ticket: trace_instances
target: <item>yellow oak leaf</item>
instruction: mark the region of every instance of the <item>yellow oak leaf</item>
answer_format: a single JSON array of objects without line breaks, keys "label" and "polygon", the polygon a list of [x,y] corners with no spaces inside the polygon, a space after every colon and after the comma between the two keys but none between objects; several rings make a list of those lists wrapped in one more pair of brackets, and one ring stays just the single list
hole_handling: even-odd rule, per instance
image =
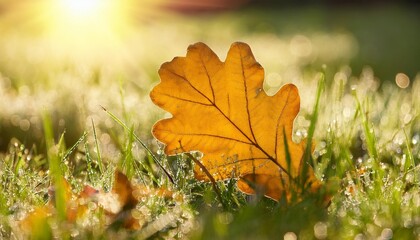
[{"label": "yellow oak leaf", "polygon": [[[292,84],[285,85],[273,96],[268,96],[263,89],[264,71],[262,67],[255,59],[249,46],[244,43],[233,43],[224,62],[220,61],[216,54],[204,43],[197,43],[189,46],[186,57],[177,57],[161,66],[159,73],[161,81],[149,94],[155,104],[172,114],[172,117],[158,121],[153,127],[152,134],[165,145],[165,154],[172,155],[183,152],[198,151],[202,153],[201,164],[196,164],[194,171],[197,180],[210,180],[208,173],[216,180],[224,180],[230,178],[239,178],[238,185],[239,189],[248,194],[254,194],[258,188],[268,197],[278,200],[284,196],[290,201],[292,191],[316,191],[320,185],[311,168],[302,161],[306,144],[302,142],[298,144],[292,141],[293,122],[300,109],[300,100],[298,89]],[[208,170],[204,172],[199,165],[203,166]]]}]

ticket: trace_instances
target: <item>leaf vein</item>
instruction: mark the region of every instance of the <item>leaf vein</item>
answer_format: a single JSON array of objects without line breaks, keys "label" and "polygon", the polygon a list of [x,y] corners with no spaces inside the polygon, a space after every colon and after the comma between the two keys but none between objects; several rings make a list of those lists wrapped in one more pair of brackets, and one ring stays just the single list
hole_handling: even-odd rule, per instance
[{"label": "leaf vein", "polygon": [[188,102],[190,103],[197,104],[205,106],[212,106],[210,107],[214,106],[212,104],[208,104],[196,101],[195,101],[188,99],[178,97],[168,94],[160,93],[164,96],[166,96],[170,98],[176,99],[182,101]]},{"label": "leaf vein", "polygon": [[256,145],[258,145],[258,143],[255,137],[252,126],[251,121],[251,117],[249,109],[248,90],[246,81],[247,77],[245,75],[243,60],[243,57],[240,51],[240,57],[242,77],[244,87],[245,101],[246,106],[244,107],[246,108],[248,124],[251,132],[252,137]]},{"label": "leaf vein", "polygon": [[215,94],[212,84],[211,78],[209,74],[208,70],[201,56],[200,57],[201,63],[204,69],[208,80],[212,95],[214,105],[215,104],[216,104]]},{"label": "leaf vein", "polygon": [[168,130],[162,129],[159,131],[166,132],[173,133],[173,134],[185,136],[199,136],[208,137],[224,139],[226,140],[233,141],[249,145],[253,145],[253,143],[252,142],[248,142],[238,139],[228,137],[217,135],[212,134],[198,133],[180,133]]}]

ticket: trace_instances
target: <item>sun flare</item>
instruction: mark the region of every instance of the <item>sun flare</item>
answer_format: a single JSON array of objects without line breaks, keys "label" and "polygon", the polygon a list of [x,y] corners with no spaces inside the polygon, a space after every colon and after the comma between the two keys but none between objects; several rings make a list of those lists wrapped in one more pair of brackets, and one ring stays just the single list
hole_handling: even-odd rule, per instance
[{"label": "sun flare", "polygon": [[61,0],[60,2],[63,12],[66,13],[67,17],[72,18],[76,18],[73,20],[77,20],[77,18],[82,17],[89,17],[97,15],[106,7],[106,1],[96,0]]},{"label": "sun flare", "polygon": [[52,35],[56,37],[61,41],[69,41],[73,43],[78,42],[88,42],[97,44],[99,40],[102,42],[118,38],[119,35],[126,30],[129,25],[127,1],[113,0],[51,0],[45,6],[43,11],[48,13],[47,28]]}]

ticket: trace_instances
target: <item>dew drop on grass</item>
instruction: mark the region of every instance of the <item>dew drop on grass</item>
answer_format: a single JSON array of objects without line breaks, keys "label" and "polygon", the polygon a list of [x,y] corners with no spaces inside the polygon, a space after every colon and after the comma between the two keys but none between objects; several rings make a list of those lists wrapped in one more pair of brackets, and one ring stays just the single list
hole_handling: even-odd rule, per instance
[{"label": "dew drop on grass", "polygon": [[403,214],[402,218],[403,220],[403,226],[406,228],[412,228],[413,226],[413,222],[412,217],[408,214]]},{"label": "dew drop on grass", "polygon": [[381,233],[380,239],[383,240],[388,240],[393,238],[393,233],[392,229],[388,228],[384,228]]},{"label": "dew drop on grass", "polygon": [[191,219],[193,217],[190,213],[184,212],[183,212],[181,216],[182,218],[187,219]]},{"label": "dew drop on grass", "polygon": [[347,214],[347,209],[344,207],[340,207],[338,211],[338,215],[342,218],[344,218]]},{"label": "dew drop on grass", "polygon": [[332,131],[331,126],[328,126],[327,131],[329,133]]},{"label": "dew drop on grass", "polygon": [[412,144],[415,145],[419,143],[420,137],[417,133],[414,137],[413,135],[412,142]]},{"label": "dew drop on grass", "polygon": [[414,178],[415,180],[414,175],[415,174],[409,173],[407,174],[406,175],[405,180],[409,183],[410,183],[414,182]]},{"label": "dew drop on grass", "polygon": [[381,161],[380,166],[381,168],[385,170],[386,169],[388,168],[388,165],[382,162]]},{"label": "dew drop on grass", "polygon": [[80,234],[78,230],[76,229],[72,229],[70,234],[71,236],[71,237],[75,238],[76,237]]},{"label": "dew drop on grass", "polygon": [[89,202],[88,204],[88,208],[93,211],[97,209],[97,204],[93,202]]},{"label": "dew drop on grass", "polygon": [[367,238],[361,233],[357,234],[354,239],[355,240],[364,240]]},{"label": "dew drop on grass", "polygon": [[326,239],[328,237],[327,224],[326,224],[323,222],[319,222],[314,225],[314,234],[316,238],[321,239]]}]

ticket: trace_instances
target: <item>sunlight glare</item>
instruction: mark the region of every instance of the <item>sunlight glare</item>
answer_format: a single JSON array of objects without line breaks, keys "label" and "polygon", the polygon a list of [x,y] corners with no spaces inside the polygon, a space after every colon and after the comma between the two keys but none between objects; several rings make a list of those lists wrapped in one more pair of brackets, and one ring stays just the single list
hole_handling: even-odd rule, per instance
[{"label": "sunlight glare", "polygon": [[70,17],[85,17],[95,15],[99,13],[104,6],[103,5],[105,1],[97,0],[62,0],[61,2],[63,9],[67,9],[67,11],[66,11]]},{"label": "sunlight glare", "polygon": [[128,17],[129,17],[127,1],[111,0],[51,0],[45,7],[44,12],[47,12],[48,17],[47,28],[52,36],[59,41],[64,43],[67,42],[72,44],[85,45],[96,45],[99,43],[110,43],[117,40],[129,25]]}]

